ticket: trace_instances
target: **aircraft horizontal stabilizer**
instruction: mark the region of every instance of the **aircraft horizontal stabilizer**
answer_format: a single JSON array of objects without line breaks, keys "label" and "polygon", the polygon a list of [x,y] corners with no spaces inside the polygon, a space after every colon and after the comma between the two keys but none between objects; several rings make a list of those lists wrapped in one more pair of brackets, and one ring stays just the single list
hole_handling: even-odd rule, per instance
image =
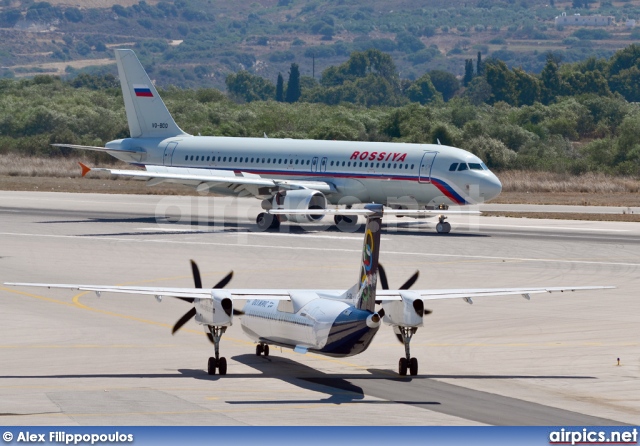
[{"label": "aircraft horizontal stabilizer", "polygon": [[79,145],[69,144],[60,144],[56,143],[50,145],[58,147],[77,149],[88,150],[103,152],[119,152],[136,153],[140,153],[140,150],[122,149],[117,149],[104,147],[92,146]]}]

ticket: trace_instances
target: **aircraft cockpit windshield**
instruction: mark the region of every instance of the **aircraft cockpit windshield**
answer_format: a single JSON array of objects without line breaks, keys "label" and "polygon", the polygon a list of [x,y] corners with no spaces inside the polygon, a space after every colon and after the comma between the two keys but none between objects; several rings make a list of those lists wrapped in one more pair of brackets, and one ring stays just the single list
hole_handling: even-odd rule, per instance
[{"label": "aircraft cockpit windshield", "polygon": [[485,164],[483,163],[454,163],[449,166],[449,171],[453,172],[454,171],[477,170],[489,170]]}]

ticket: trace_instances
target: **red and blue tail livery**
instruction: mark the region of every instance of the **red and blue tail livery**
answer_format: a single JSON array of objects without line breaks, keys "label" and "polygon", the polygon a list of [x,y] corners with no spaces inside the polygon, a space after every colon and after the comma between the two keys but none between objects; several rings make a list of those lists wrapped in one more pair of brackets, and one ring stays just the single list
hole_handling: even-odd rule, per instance
[{"label": "red and blue tail livery", "polygon": [[133,85],[133,86],[135,94],[137,97],[153,97],[151,90],[148,85],[136,84]]}]

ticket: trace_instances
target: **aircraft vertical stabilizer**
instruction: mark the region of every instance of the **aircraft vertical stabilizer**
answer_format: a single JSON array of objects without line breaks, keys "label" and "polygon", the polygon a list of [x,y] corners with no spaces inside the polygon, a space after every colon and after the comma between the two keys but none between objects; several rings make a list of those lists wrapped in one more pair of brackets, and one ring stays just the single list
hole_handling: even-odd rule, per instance
[{"label": "aircraft vertical stabilizer", "polygon": [[359,287],[357,292],[355,305],[357,308],[374,312],[376,296],[376,288],[378,276],[378,262],[380,247],[380,241],[381,223],[383,212],[383,206],[379,204],[370,204],[365,206],[365,208],[375,213],[367,215],[367,222],[365,232],[359,279]]},{"label": "aircraft vertical stabilizer", "polygon": [[172,117],[147,74],[133,51],[126,49],[119,49],[115,51],[118,70],[130,132],[132,138],[147,137],[165,138],[187,134],[180,129]]}]

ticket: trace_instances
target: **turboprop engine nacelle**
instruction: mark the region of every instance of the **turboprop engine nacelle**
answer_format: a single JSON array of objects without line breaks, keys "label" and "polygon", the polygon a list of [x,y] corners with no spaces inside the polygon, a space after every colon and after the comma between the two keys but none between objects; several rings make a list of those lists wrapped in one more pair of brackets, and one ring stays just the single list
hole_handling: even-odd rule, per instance
[{"label": "turboprop engine nacelle", "polygon": [[383,322],[389,325],[412,327],[419,327],[423,326],[424,304],[420,296],[409,291],[399,291],[403,300],[386,301],[382,300],[382,305],[384,312]]},{"label": "turboprop engine nacelle", "polygon": [[[274,204],[274,208],[279,207],[286,209],[308,209],[311,211],[315,209],[325,209],[327,205],[326,197],[321,192],[307,189],[300,189],[298,190],[289,190],[278,200],[275,198],[278,202]],[[287,215],[287,220],[298,223],[309,223],[316,222],[323,218],[323,215],[314,214],[310,212],[310,214],[300,215]]]},{"label": "turboprop engine nacelle", "polygon": [[194,301],[196,309],[196,314],[195,318],[198,323],[213,326],[231,326],[233,319],[233,303],[229,294],[222,290],[214,290],[211,295],[212,299],[198,299]]}]

